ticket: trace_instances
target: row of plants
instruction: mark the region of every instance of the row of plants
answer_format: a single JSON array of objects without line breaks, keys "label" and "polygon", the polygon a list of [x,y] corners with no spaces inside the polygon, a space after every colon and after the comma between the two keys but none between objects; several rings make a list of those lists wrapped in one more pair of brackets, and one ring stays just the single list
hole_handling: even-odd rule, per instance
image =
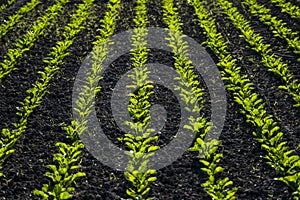
[{"label": "row of plants", "polygon": [[19,9],[14,15],[10,16],[9,16],[8,20],[4,23],[0,25],[0,39],[7,34],[7,32],[13,28],[25,15],[34,9],[37,5],[41,3],[40,0],[32,0]]},{"label": "row of plants", "polygon": [[[277,17],[270,14],[270,9],[269,9],[262,5],[260,5],[255,1],[257,0],[244,0],[242,3],[250,8],[251,13],[255,16],[259,18],[260,21],[268,26],[275,36],[279,37],[287,41],[288,45],[293,48],[295,54],[296,54],[300,55],[300,43],[299,39],[298,34],[297,32],[293,32],[293,30],[287,27],[286,23],[281,20],[277,19]],[[300,58],[297,60],[300,61]]]},{"label": "row of plants", "polygon": [[147,0],[136,0],[135,15],[133,19],[135,26],[131,39],[132,43],[132,48],[130,52],[132,64],[134,68],[132,73],[128,75],[132,81],[125,87],[133,89],[134,93],[129,94],[130,100],[128,108],[132,121],[126,121],[126,125],[128,125],[133,132],[125,134],[124,137],[118,139],[124,142],[129,149],[126,153],[130,156],[130,159],[127,166],[127,170],[124,174],[126,178],[132,185],[126,190],[126,192],[130,199],[152,199],[148,196],[150,189],[150,184],[157,179],[155,176],[157,170],[151,169],[150,170],[148,165],[150,156],[153,156],[155,151],[159,149],[159,146],[152,145],[151,143],[158,140],[158,136],[150,136],[156,130],[149,128],[151,118],[149,108],[152,106],[148,100],[153,93],[153,83],[147,79],[150,72],[145,65],[146,64],[149,50],[146,46],[147,44],[147,39],[148,31],[145,27],[148,25],[147,6]]},{"label": "row of plants", "polygon": [[[81,160],[81,151],[84,147],[80,140],[78,140],[73,131],[69,126],[64,128],[68,135],[68,138],[72,141],[71,145],[63,142],[57,142],[56,145],[60,151],[53,156],[53,160],[54,164],[48,164],[47,167],[50,171],[47,171],[45,174],[50,180],[48,184],[43,184],[42,190],[34,190],[34,195],[39,197],[43,199],[68,199],[72,198],[71,192],[72,192],[76,189],[72,186],[78,178],[85,176],[85,172],[79,172]],[[52,65],[57,65],[62,62],[63,58],[70,53],[65,51],[68,49],[73,42],[76,36],[80,31],[84,29],[84,25],[88,18],[92,13],[91,8],[93,4],[94,0],[83,0],[83,3],[78,5],[78,8],[76,12],[72,17],[71,22],[65,27],[65,31],[63,34],[65,40],[57,43],[56,47],[52,47],[54,51],[49,54],[53,56],[52,60],[45,62]]]},{"label": "row of plants", "polygon": [[4,11],[6,8],[10,6],[14,3],[15,3],[16,0],[8,0],[6,4],[5,3],[0,6],[0,13]]},{"label": "row of plants", "polygon": [[[179,76],[175,79],[180,83],[181,87],[175,88],[175,89],[180,91],[180,96],[182,97],[182,101],[186,104],[186,109],[191,108],[189,112],[195,112],[200,114],[202,112],[204,100],[203,95],[204,90],[201,87],[196,75],[193,70],[194,68],[191,62],[188,58],[188,43],[184,40],[184,36],[180,33],[182,32],[181,28],[182,24],[177,9],[173,4],[174,4],[173,0],[163,0],[163,21],[167,24],[170,31],[169,34],[169,38],[165,38],[170,42],[169,44],[174,54],[175,63],[174,64],[176,70]],[[217,152],[218,146],[220,145],[220,141],[213,139],[209,141],[203,141],[206,135],[213,125],[202,115],[196,118],[191,115],[189,118],[189,124],[184,125],[184,128],[192,133],[193,136],[196,132],[196,140],[192,147],[188,150],[198,152],[200,161],[202,164],[202,171],[207,174],[208,178],[206,182],[201,185],[206,192],[214,199],[235,199],[235,194],[238,188],[230,187],[233,183],[228,177],[221,179],[217,177],[223,170],[219,163],[222,157],[222,154]]]},{"label": "row of plants", "polygon": [[[207,39],[203,44],[207,46],[214,51],[215,55],[219,58],[219,62],[217,65],[222,68],[221,74],[222,78],[225,82],[227,90],[233,93],[235,102],[241,106],[241,112],[246,116],[247,122],[253,125],[255,129],[253,133],[254,136],[261,145],[262,149],[266,150],[266,159],[268,164],[275,169],[278,174],[277,180],[284,182],[293,192],[293,198],[297,200],[300,198],[300,159],[298,155],[295,155],[295,150],[289,150],[285,141],[282,141],[283,134],[271,115],[268,115],[263,101],[258,94],[254,92],[254,86],[247,75],[241,75],[241,67],[236,65],[236,60],[227,52],[228,42],[224,40],[220,32],[218,32],[216,24],[213,18],[208,13],[203,4],[200,0],[191,0],[192,3],[199,21],[199,26],[203,29]],[[225,4],[232,7],[230,3]]]},{"label": "row of plants", "polygon": [[225,1],[217,1],[219,5],[227,16],[232,22],[242,33],[241,37],[243,37],[248,44],[251,49],[257,52],[261,56],[261,60],[266,67],[267,67],[269,71],[280,77],[280,78],[284,85],[280,85],[279,88],[287,91],[293,98],[295,102],[295,106],[300,107],[300,85],[295,80],[292,73],[288,70],[288,65],[282,61],[282,57],[278,56],[271,52],[271,45],[263,42],[263,37],[252,29],[249,21],[248,21],[238,12],[237,8],[232,5],[232,3],[224,0]]},{"label": "row of plants", "polygon": [[300,20],[300,8],[298,6],[284,0],[272,0],[270,1],[276,5],[281,8],[281,11],[288,14],[293,18],[298,20],[299,22]]},{"label": "row of plants", "polygon": [[[72,193],[75,189],[73,185],[77,179],[86,175],[84,172],[80,172],[81,155],[81,151],[84,147],[84,145],[80,139],[80,135],[85,134],[87,118],[91,111],[91,107],[94,105],[93,98],[100,90],[98,83],[101,78],[99,75],[102,69],[102,64],[107,54],[108,45],[111,44],[108,40],[110,36],[114,33],[116,19],[118,15],[118,11],[120,6],[120,0],[110,0],[107,5],[108,10],[105,14],[104,19],[100,20],[101,25],[100,36],[97,36],[97,40],[94,42],[93,60],[92,69],[86,73],[86,81],[83,85],[84,90],[79,94],[80,96],[76,102],[76,106],[75,110],[81,118],[78,120],[73,120],[70,125],[64,127],[63,129],[67,132],[67,137],[73,142],[69,144],[58,142],[56,144],[59,149],[59,153],[55,154],[53,158],[54,164],[46,165],[50,170],[45,174],[50,180],[49,184],[44,184],[41,190],[35,190],[33,194],[40,197],[43,199],[68,199],[72,198]],[[74,23],[68,28],[65,29],[73,33],[72,27],[80,24],[80,27],[83,28],[82,23],[77,23],[85,21],[87,17],[90,13],[90,9],[94,1],[95,0],[84,0],[85,3],[80,5],[76,15],[77,17],[73,15],[74,19]]]},{"label": "row of plants", "polygon": [[[46,95],[50,82],[60,68],[59,69],[59,64],[61,64],[66,56],[69,55],[68,49],[72,44],[75,38],[76,34],[85,27],[81,25],[85,20],[89,13],[84,10],[86,5],[82,4],[84,5],[80,5],[78,12],[74,16],[73,14],[72,22],[67,25],[64,35],[65,39],[66,40],[57,42],[56,46],[52,48],[52,52],[48,56],[48,57],[42,61],[47,64],[44,71],[39,71],[40,77],[34,84],[34,86],[26,91],[28,95],[20,104],[21,106],[16,114],[21,118],[17,123],[12,124],[14,128],[13,130],[9,130],[9,128],[4,128],[1,132],[2,136],[0,140],[0,169],[2,169],[5,161],[10,155],[14,153],[14,146],[20,137],[26,130],[28,119],[35,108],[39,106],[44,96]],[[3,176],[3,173],[0,173],[0,176]]]},{"label": "row of plants", "polygon": [[28,51],[31,49],[38,38],[40,36],[44,33],[47,27],[50,26],[53,21],[60,12],[64,6],[65,4],[69,2],[69,0],[55,0],[56,4],[48,8],[43,16],[38,18],[34,23],[30,31],[29,31],[25,34],[16,42],[15,47],[8,49],[7,53],[4,57],[4,60],[0,62],[0,81],[13,70],[16,70],[16,66],[15,66],[20,60],[26,51]]}]

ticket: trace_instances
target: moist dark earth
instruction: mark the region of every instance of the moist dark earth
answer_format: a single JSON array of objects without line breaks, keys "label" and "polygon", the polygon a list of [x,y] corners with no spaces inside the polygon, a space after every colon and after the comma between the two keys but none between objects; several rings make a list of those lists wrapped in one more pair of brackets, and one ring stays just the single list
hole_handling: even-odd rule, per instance
[{"label": "moist dark earth", "polygon": [[[97,1],[92,9],[94,13],[88,19],[84,30],[79,33],[70,49],[70,55],[65,58],[60,70],[51,83],[48,94],[44,98],[40,106],[34,111],[29,119],[28,127],[15,146],[15,152],[4,164],[4,177],[0,182],[0,199],[12,200],[17,199],[23,200],[37,199],[32,193],[34,189],[40,189],[48,180],[44,175],[47,170],[46,165],[52,163],[53,155],[59,151],[55,145],[58,141],[70,143],[66,133],[61,127],[61,123],[69,124],[72,119],[72,90],[76,75],[84,59],[92,51],[92,44],[101,27],[99,22],[104,16],[107,1]],[[265,153],[252,135],[254,128],[247,123],[244,115],[239,112],[240,108],[234,101],[231,93],[227,91],[227,111],[225,125],[219,139],[222,144],[217,150],[224,155],[220,164],[224,169],[219,178],[229,177],[237,188],[237,199],[291,199],[291,192],[283,183],[274,180],[276,173],[267,163],[263,157]],[[215,5],[209,3],[209,11],[214,14],[218,29],[229,42],[229,51],[238,62],[243,74],[248,74],[255,86],[255,90],[265,102],[268,113],[274,116],[285,135],[284,140],[288,142],[289,147],[293,149],[299,154],[300,128],[300,111],[293,106],[293,101],[288,94],[277,89],[282,82],[264,67],[258,54],[246,47],[246,42],[240,37],[240,33]],[[27,96],[26,92],[38,77],[37,72],[45,67],[43,60],[51,50],[55,43],[63,39],[62,32],[70,17],[81,1],[77,0],[66,5],[57,19],[36,42],[33,48],[27,52],[17,66],[18,69],[3,79],[0,89],[1,98],[0,103],[0,125],[1,129],[5,127],[13,128],[11,124],[18,121],[17,110],[19,103]],[[157,171],[157,181],[152,183],[149,197],[156,199],[187,199],[191,200],[210,199],[200,184],[206,181],[206,175],[201,171],[201,167],[196,154],[187,150],[181,157],[170,165]],[[130,184],[124,177],[123,172],[115,170],[104,165],[84,149],[82,153],[82,169],[87,176],[76,181],[73,199],[126,199],[126,188]],[[97,103],[96,110],[102,128],[109,139],[124,149],[124,144],[116,140],[125,133],[115,127],[109,103],[113,87],[121,76],[131,69],[130,55],[126,54],[114,61],[99,84],[102,88],[96,99]],[[156,84],[150,103],[163,105],[167,113],[167,119],[157,144],[162,147],[170,142],[176,133],[180,119],[180,108],[176,99],[168,89]],[[285,41],[274,37],[267,27],[263,25],[244,8],[238,0],[233,2],[250,22],[253,28],[264,37],[264,42],[271,44],[274,53],[280,55],[289,66],[296,78],[300,76],[299,64],[296,57]],[[0,57],[1,61],[8,48],[12,48],[19,37],[26,32],[37,17],[42,15],[47,7],[54,4],[54,0],[43,0],[34,12],[30,13],[0,41],[1,48]],[[177,0],[175,5],[180,7],[179,11],[183,27],[183,33],[195,40],[200,44],[207,39],[199,26],[192,7],[184,2]],[[116,24],[116,34],[134,27],[133,19],[136,3],[132,1],[124,1]],[[162,19],[163,14],[161,0],[149,0],[148,7],[149,26],[167,28]],[[172,67],[174,62],[172,53],[151,49],[149,56],[148,63],[160,63]],[[276,6],[271,5],[265,0],[257,1],[272,9],[272,14],[284,20],[290,28],[299,33],[300,29],[299,23],[280,11]],[[205,91],[204,115],[209,119],[210,111],[209,97],[205,83],[199,75],[199,80]],[[22,1],[2,13],[0,17],[1,23],[28,1]],[[210,49],[206,49],[211,57],[217,64],[218,60]]]}]

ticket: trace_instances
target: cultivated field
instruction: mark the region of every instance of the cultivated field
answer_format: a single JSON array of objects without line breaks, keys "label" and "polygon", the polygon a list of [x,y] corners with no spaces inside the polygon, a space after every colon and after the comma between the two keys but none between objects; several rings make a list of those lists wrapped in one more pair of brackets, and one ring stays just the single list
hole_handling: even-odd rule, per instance
[{"label": "cultivated field", "polygon": [[[0,129],[0,200],[58,199],[181,199],[188,200],[211,199],[289,199],[300,200],[300,9],[300,0],[94,0],[0,0]],[[90,120],[94,113],[107,139],[118,148],[123,150],[128,158],[124,170],[108,165],[121,166],[121,158],[116,154],[107,156],[107,163],[95,156],[84,138],[88,138],[100,148],[97,152],[111,152],[103,146],[106,142],[94,140]],[[205,51],[204,55],[212,62],[217,70],[210,75],[217,78],[206,77],[197,70],[200,65],[193,60],[191,54],[201,57],[186,38],[193,39]],[[151,62],[157,69],[164,64],[176,73],[176,77],[169,80],[173,89],[151,80]],[[117,83],[122,77],[127,77],[124,87],[131,91],[125,108],[118,107],[114,110],[111,104]],[[130,49],[116,58],[105,68],[106,59],[115,55],[113,36],[132,29],[128,44],[116,44]],[[120,114],[122,109],[128,112],[130,120],[122,121],[127,131],[119,127],[113,112]],[[214,91],[221,81],[226,101],[215,101]],[[224,120],[224,127],[214,122],[214,105],[227,113],[217,112],[217,117]],[[191,146],[182,139],[174,148],[172,141],[178,141],[184,131],[192,139]],[[155,38],[153,30],[160,27],[168,33],[164,38]],[[168,149],[169,160],[157,159],[161,149]],[[168,50],[151,47],[152,43],[164,44]],[[79,70],[86,63],[90,63],[90,70],[83,73]],[[221,126],[220,134],[214,137],[209,134]],[[153,73],[161,79],[172,77],[161,73]],[[163,120],[162,129],[153,125]],[[155,164],[167,162],[163,167],[155,168]],[[176,151],[187,145],[182,155]],[[76,77],[83,74],[84,80],[77,81]],[[216,87],[210,87],[207,80],[211,81]],[[165,120],[161,113],[162,108],[165,113]],[[120,102],[126,97],[119,97]]]}]

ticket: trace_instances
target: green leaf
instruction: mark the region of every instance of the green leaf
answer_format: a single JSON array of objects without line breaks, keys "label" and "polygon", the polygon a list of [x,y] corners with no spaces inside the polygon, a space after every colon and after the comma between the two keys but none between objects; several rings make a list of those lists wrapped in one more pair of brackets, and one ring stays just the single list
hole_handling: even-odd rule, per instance
[{"label": "green leaf", "polygon": [[148,189],[147,187],[141,195],[144,196],[150,191],[150,187],[148,187]]},{"label": "green leaf", "polygon": [[150,182],[153,182],[157,180],[157,178],[155,177],[151,177],[147,179],[149,183]]},{"label": "green leaf", "polygon": [[34,190],[33,194],[36,196],[40,197],[44,200],[48,199],[49,197],[50,196],[46,193],[40,190]]},{"label": "green leaf", "polygon": [[126,190],[127,195],[128,195],[134,198],[138,196],[137,195],[133,189],[130,188]]},{"label": "green leaf", "polygon": [[63,200],[72,198],[72,195],[69,194],[69,192],[64,192],[60,194],[60,199]]},{"label": "green leaf", "polygon": [[214,173],[216,174],[222,172],[223,170],[223,168],[222,167],[218,167],[216,168]]},{"label": "green leaf", "polygon": [[153,152],[161,148],[158,146],[151,146],[147,149],[148,153]]}]

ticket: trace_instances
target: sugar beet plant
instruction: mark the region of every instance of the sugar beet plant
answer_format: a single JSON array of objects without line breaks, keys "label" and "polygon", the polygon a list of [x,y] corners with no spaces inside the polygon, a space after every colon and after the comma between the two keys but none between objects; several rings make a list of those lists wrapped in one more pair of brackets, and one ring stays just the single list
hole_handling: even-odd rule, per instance
[{"label": "sugar beet plant", "polygon": [[[72,121],[70,125],[63,128],[67,133],[67,137],[71,139],[72,144],[68,144],[60,142],[57,142],[56,146],[59,147],[59,153],[55,154],[53,158],[53,162],[55,162],[55,165],[51,164],[46,166],[51,170],[45,174],[50,180],[50,184],[44,184],[41,190],[35,190],[34,194],[44,199],[68,199],[72,198],[71,191],[72,193],[75,189],[72,184],[79,178],[85,176],[85,173],[79,171],[80,167],[81,157],[80,159],[81,151],[84,147],[84,145],[80,140],[78,136],[84,133],[83,124],[77,121]],[[84,0],[84,3],[79,5],[79,7],[75,15],[72,16],[73,21],[66,28],[67,32],[63,35],[67,37],[71,34],[73,34],[84,28],[83,23],[91,13],[90,10],[94,0]],[[101,69],[101,64],[97,58],[95,58],[95,62],[93,64],[93,69]],[[105,49],[101,49],[105,51],[98,51],[98,58],[104,58],[106,53]],[[81,105],[78,100],[76,103],[83,107],[87,106],[84,101]],[[112,6],[112,2],[118,2],[116,1],[109,1],[108,6]],[[107,23],[106,21],[102,21],[103,28]],[[93,78],[93,86],[96,82],[97,85],[97,80]],[[80,109],[76,109],[79,113],[84,115]],[[95,93],[99,91],[96,86],[94,89]],[[117,8],[119,4],[115,4],[112,8]],[[110,14],[112,10],[106,13],[106,17]],[[73,30],[75,26],[77,29]]]},{"label": "sugar beet plant", "polygon": [[[180,84],[182,86],[175,89],[180,91],[180,95],[187,106],[187,108],[193,108],[189,111],[200,113],[203,107],[204,100],[203,97],[203,89],[200,88],[200,84],[196,76],[193,71],[193,67],[191,62],[188,58],[188,44],[183,39],[185,38],[181,34],[181,22],[176,7],[173,6],[173,0],[163,0],[164,20],[170,29],[169,38],[165,38],[170,41],[169,45],[173,50],[175,62],[175,68],[179,75],[176,79]],[[223,154],[217,153],[217,149],[220,144],[220,142],[214,139],[206,142],[203,141],[212,124],[206,120],[205,116],[202,116],[195,118],[191,116],[189,119],[189,124],[184,125],[184,128],[191,132],[197,134],[197,138],[194,144],[189,150],[199,152],[200,161],[204,166],[200,169],[207,174],[208,180],[201,185],[207,193],[214,199],[235,199],[235,195],[237,188],[228,187],[234,183],[227,177],[223,179],[218,179],[217,177],[224,169],[218,165]],[[183,90],[185,88],[190,88],[191,90],[188,94]]]},{"label": "sugar beet plant", "polygon": [[[258,4],[255,0],[244,0],[242,3],[246,5],[250,8],[250,10],[253,15],[258,17],[260,21],[268,26],[275,36],[277,36],[285,40],[288,44],[288,45],[294,49],[294,53],[300,55],[300,43],[299,39],[298,34],[297,32],[293,32],[293,30],[287,27],[286,23],[281,20],[277,19],[277,17],[273,16],[270,14],[270,10],[263,6]],[[297,60],[300,61],[300,58]]]},{"label": "sugar beet plant", "polygon": [[242,68],[236,65],[236,60],[227,51],[227,44],[229,43],[224,40],[220,32],[217,31],[216,23],[212,17],[211,18],[200,0],[193,0],[192,2],[197,16],[199,20],[199,24],[203,29],[208,40],[203,43],[214,51],[215,55],[219,58],[219,62],[217,65],[223,68],[221,75],[226,84],[226,89],[232,92],[235,100],[241,107],[241,112],[247,117],[247,122],[253,125],[256,129],[253,134],[262,147],[266,152],[266,159],[268,164],[278,172],[278,179],[290,187],[293,191],[293,197],[298,200],[300,196],[300,161],[299,156],[295,154],[294,150],[288,150],[285,141],[282,141],[283,134],[277,124],[273,119],[272,116],[267,114],[263,100],[259,98],[258,94],[254,92],[254,87],[247,75],[240,75]]},{"label": "sugar beet plant", "polygon": [[128,133],[118,140],[125,142],[126,145],[130,150],[125,153],[131,157],[127,166],[127,170],[124,174],[127,180],[131,183],[131,187],[126,190],[126,192],[130,199],[151,199],[148,195],[150,188],[150,183],[156,180],[155,173],[156,175],[156,170],[148,168],[149,159],[159,147],[151,144],[151,142],[158,140],[158,136],[149,136],[156,130],[148,128],[151,122],[151,117],[149,111],[151,105],[148,100],[151,94],[153,94],[153,85],[151,81],[147,80],[149,72],[145,64],[147,60],[149,49],[146,48],[147,40],[146,40],[148,32],[146,28],[148,23],[147,10],[147,0],[136,0],[137,5],[135,9],[136,14],[133,20],[135,24],[135,28],[133,29],[132,42],[131,59],[133,67],[133,72],[129,76],[132,80],[131,85],[125,86],[132,89],[136,92],[130,94],[130,101],[128,109],[132,119],[132,122],[127,121],[126,123],[130,128],[134,134]]},{"label": "sugar beet plant", "polygon": [[52,6],[47,9],[45,15],[41,17],[35,22],[30,31],[27,32],[22,38],[17,41],[14,48],[9,49],[7,53],[2,62],[0,62],[0,81],[7,75],[11,72],[11,71],[16,70],[15,64],[16,65],[22,57],[25,52],[30,50],[33,46],[38,37],[44,33],[46,29],[60,12],[64,6],[70,0],[56,0],[56,4]]},{"label": "sugar beet plant", "polygon": [[279,88],[285,90],[292,96],[295,101],[295,106],[300,107],[300,85],[295,80],[292,73],[288,69],[287,64],[282,62],[282,58],[276,55],[271,53],[270,44],[263,43],[263,37],[254,31],[251,27],[249,21],[245,20],[243,16],[238,12],[237,8],[233,6],[231,2],[225,1],[227,0],[221,1],[217,0],[218,3],[235,26],[242,32],[242,36],[246,41],[249,45],[251,49],[255,51],[261,55],[261,59],[264,64],[270,72],[272,72],[281,78],[283,85],[280,85]]},{"label": "sugar beet plant", "polygon": [[17,24],[24,16],[25,15],[31,11],[39,4],[40,4],[40,0],[33,0],[29,2],[17,11],[17,13],[9,17],[8,21],[0,25],[0,39],[7,34],[7,32]]}]

